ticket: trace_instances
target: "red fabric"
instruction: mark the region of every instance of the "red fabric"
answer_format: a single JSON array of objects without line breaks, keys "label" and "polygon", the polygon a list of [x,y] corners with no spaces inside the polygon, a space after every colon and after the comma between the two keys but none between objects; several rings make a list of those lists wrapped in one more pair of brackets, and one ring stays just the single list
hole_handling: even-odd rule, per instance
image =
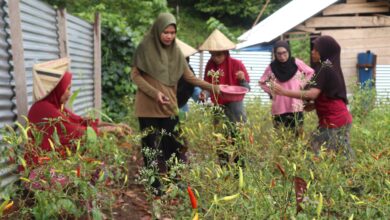
[{"label": "red fabric", "polygon": [[349,112],[346,105],[342,99],[333,99],[329,98],[322,92],[319,97],[315,101],[315,105],[317,113],[319,120],[319,127],[328,128],[338,128],[348,124],[352,123],[352,116]]},{"label": "red fabric", "polygon": [[[52,92],[45,98],[33,104],[29,111],[28,116],[29,121],[43,136],[42,141],[40,145],[43,150],[47,151],[51,150],[49,139],[50,137],[53,142],[52,135],[56,129],[61,146],[72,148],[72,140],[77,139],[83,136],[87,126],[91,126],[97,133],[98,131],[97,126],[99,121],[87,120],[73,113],[69,110],[65,108],[61,109],[64,103],[60,103],[61,97],[71,84],[72,75],[68,72],[66,72],[62,79]],[[37,164],[37,159],[34,155],[33,160]],[[64,150],[59,149],[60,152]]]},{"label": "red fabric", "polygon": [[[240,70],[244,72],[245,78],[246,81],[249,82],[249,76],[245,67],[243,63],[239,60],[235,59],[231,57],[228,51],[226,51],[226,57],[224,61],[219,65],[215,64],[215,62],[210,58],[206,66],[204,80],[210,83],[224,85],[240,85],[239,81],[236,78],[236,73]],[[212,81],[212,77],[207,75],[207,73],[211,70],[217,71],[218,70],[224,74],[218,78],[219,82],[217,83]],[[224,104],[228,103],[225,99],[224,101],[221,97],[218,97],[218,104]],[[211,94],[211,99],[214,104],[215,102],[215,98]]]}]

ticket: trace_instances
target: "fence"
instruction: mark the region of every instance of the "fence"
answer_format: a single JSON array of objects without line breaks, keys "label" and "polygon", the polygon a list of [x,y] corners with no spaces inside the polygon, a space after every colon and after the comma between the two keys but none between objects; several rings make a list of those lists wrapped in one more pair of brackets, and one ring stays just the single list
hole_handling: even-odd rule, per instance
[{"label": "fence", "polygon": [[[49,5],[37,0],[0,0],[0,117],[0,130],[7,125],[12,125],[16,121],[24,122],[23,116],[27,115],[28,109],[33,104],[32,82],[32,68],[33,64],[67,56],[71,58],[70,70],[74,73],[72,88],[73,92],[78,91],[78,95],[73,105],[73,110],[79,114],[85,114],[88,109],[93,108],[101,109],[101,96],[100,23],[100,16],[96,14],[94,25],[81,19],[66,13],[66,10],[56,10]],[[8,163],[8,159],[0,157],[0,189],[14,181],[16,177],[10,174],[16,168]],[[3,153],[8,148],[0,144],[0,149]],[[3,138],[0,133],[0,140]]]},{"label": "fence", "polygon": [[376,68],[376,81],[375,81],[377,97],[377,101],[380,103],[385,103],[389,104],[390,102],[390,65],[377,65]]}]

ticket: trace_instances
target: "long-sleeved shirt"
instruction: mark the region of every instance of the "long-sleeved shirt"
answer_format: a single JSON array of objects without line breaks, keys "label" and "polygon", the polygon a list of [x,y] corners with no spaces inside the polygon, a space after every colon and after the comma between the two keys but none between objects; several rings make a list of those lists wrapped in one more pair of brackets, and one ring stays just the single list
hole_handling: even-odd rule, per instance
[{"label": "long-sleeved shirt", "polygon": [[[168,86],[163,84],[159,81],[153,78],[146,73],[142,73],[135,67],[134,67],[131,74],[131,78],[138,88],[136,95],[135,102],[135,113],[136,117],[144,117],[165,118],[178,115],[177,99],[176,96],[177,85],[173,86]],[[188,67],[183,74],[184,79],[191,84],[201,87],[203,89],[211,91],[213,88],[212,84],[206,82],[200,79],[196,78]],[[170,104],[162,105],[157,102],[157,96],[158,92],[162,92],[165,96],[169,98]]]},{"label": "long-sleeved shirt", "polygon": [[298,67],[296,74],[289,80],[285,82],[278,81],[273,72],[270,65],[266,68],[262,76],[259,81],[261,87],[264,91],[272,96],[272,115],[278,115],[286,113],[290,113],[299,112],[303,111],[303,103],[301,99],[291,98],[286,96],[282,96],[273,94],[269,87],[265,83],[269,81],[274,81],[286,89],[293,90],[302,90],[303,88],[312,77],[315,71],[301,60],[295,58],[295,61]]}]

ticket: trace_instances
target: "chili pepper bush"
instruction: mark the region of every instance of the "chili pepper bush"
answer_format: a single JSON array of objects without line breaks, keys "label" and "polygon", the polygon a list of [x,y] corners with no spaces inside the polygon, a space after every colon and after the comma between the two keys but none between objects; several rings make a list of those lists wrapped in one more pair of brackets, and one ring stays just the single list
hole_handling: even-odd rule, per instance
[{"label": "chili pepper bush", "polygon": [[[52,140],[52,150],[48,152],[39,151],[39,146],[35,146],[31,138],[33,136],[35,140],[39,140],[41,134],[27,123],[26,127],[17,123],[18,128],[17,132],[9,126],[3,133],[3,140],[6,150],[2,152],[16,168],[15,174],[19,180],[2,190],[1,196],[4,201],[15,201],[16,211],[9,213],[4,217],[12,219],[66,219],[85,218],[102,219],[111,215],[112,205],[115,200],[115,192],[125,188],[128,180],[127,161],[131,154],[129,148],[121,147],[121,144],[131,142],[132,137],[123,137],[119,139],[113,135],[108,134],[98,137],[92,128],[88,128],[85,137],[79,140],[75,140],[74,148],[70,149],[59,145],[58,138],[54,133]],[[31,163],[31,155],[35,155],[35,163]],[[2,208],[1,214],[6,214]]]},{"label": "chili pepper bush", "polygon": [[[189,148],[189,162],[180,173],[181,181],[185,186],[190,185],[197,200],[196,217],[192,206],[194,197],[189,198],[186,187],[177,188],[167,187],[165,193],[168,198],[173,192],[182,202],[173,209],[169,202],[162,202],[153,206],[154,213],[159,213],[155,210],[170,210],[170,216],[176,219],[189,219],[193,218],[206,219],[386,219],[390,214],[390,108],[388,104],[378,103],[368,111],[361,100],[365,92],[356,91],[350,101],[350,107],[353,111],[354,120],[351,131],[351,143],[356,155],[356,159],[348,159],[342,154],[322,150],[319,156],[315,156],[309,146],[310,134],[316,130],[317,120],[315,112],[305,113],[304,137],[296,138],[291,132],[273,129],[269,105],[261,105],[259,99],[246,104],[248,122],[237,127],[238,134],[232,139],[226,135],[227,124],[214,125],[214,111],[208,106],[194,104],[181,128],[182,134]],[[227,164],[222,167],[218,156],[222,151],[231,157]],[[360,113],[360,108],[365,108],[364,115]],[[239,163],[233,161],[239,155]]]}]

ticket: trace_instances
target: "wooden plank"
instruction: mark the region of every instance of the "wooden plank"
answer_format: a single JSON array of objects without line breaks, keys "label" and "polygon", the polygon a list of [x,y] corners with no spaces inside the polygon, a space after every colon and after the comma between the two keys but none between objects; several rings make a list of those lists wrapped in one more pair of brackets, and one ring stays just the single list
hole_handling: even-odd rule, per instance
[{"label": "wooden plank", "polygon": [[101,109],[101,101],[102,97],[101,96],[102,92],[101,79],[101,21],[100,14],[96,12],[95,16],[94,27],[94,107],[99,110]]},{"label": "wooden plank", "polygon": [[297,30],[311,33],[317,33],[318,31],[317,32],[315,28],[310,28],[304,25],[300,24],[293,28],[293,30]]},{"label": "wooden plank", "polygon": [[69,57],[68,40],[67,35],[67,31],[66,26],[67,28],[66,13],[66,9],[60,9],[58,10],[57,11],[57,15],[59,39],[58,38],[59,41],[60,57]]},{"label": "wooden plank", "polygon": [[352,2],[352,4],[357,3],[364,3],[368,0],[347,0],[347,4],[351,4]]},{"label": "wooden plank", "polygon": [[390,56],[390,52],[387,51],[390,49],[390,47],[384,48],[369,48],[365,47],[367,48],[343,48],[342,56],[346,59],[349,58],[356,58],[358,53],[367,52],[365,51],[370,51],[376,54],[381,57],[383,57]]},{"label": "wooden plank", "polygon": [[384,56],[386,57],[382,56],[378,56],[377,59],[377,64],[382,65],[390,65],[390,56]]},{"label": "wooden plank", "polygon": [[355,55],[355,56],[359,53],[364,52],[368,50],[369,50],[374,53],[378,55],[379,56],[390,56],[390,49],[389,47],[385,48],[350,48],[346,48],[342,47],[342,50],[341,55],[344,57],[348,58],[353,56],[354,53]]},{"label": "wooden plank", "polygon": [[321,33],[323,35],[330,35],[337,39],[355,39],[353,38],[363,39],[361,38],[367,39],[379,37],[383,37],[390,36],[390,27],[386,27],[382,28],[370,28],[352,29],[332,30],[322,30]]},{"label": "wooden plank", "polygon": [[324,17],[315,17],[311,18],[305,22],[305,26],[309,28],[340,27],[370,27],[385,26],[389,26],[390,28],[390,17],[388,16],[347,16],[340,17],[340,16],[328,16]]},{"label": "wooden plank", "polygon": [[336,15],[349,14],[370,13],[380,13],[389,12],[389,3],[387,2],[365,2],[367,3],[348,4],[342,3],[344,4],[335,4],[330,6],[324,10],[323,11],[323,15]]},{"label": "wooden plank", "polygon": [[19,123],[26,124],[23,116],[27,116],[28,110],[27,89],[25,68],[23,43],[20,13],[19,1],[8,1],[9,9],[10,34],[11,38],[12,47],[12,57],[14,73],[15,85],[16,100],[17,114],[17,119]]},{"label": "wooden plank", "polygon": [[390,36],[386,37],[373,38],[357,39],[337,39],[338,43],[343,47],[350,48],[381,48],[385,47],[389,48],[390,46]]}]

